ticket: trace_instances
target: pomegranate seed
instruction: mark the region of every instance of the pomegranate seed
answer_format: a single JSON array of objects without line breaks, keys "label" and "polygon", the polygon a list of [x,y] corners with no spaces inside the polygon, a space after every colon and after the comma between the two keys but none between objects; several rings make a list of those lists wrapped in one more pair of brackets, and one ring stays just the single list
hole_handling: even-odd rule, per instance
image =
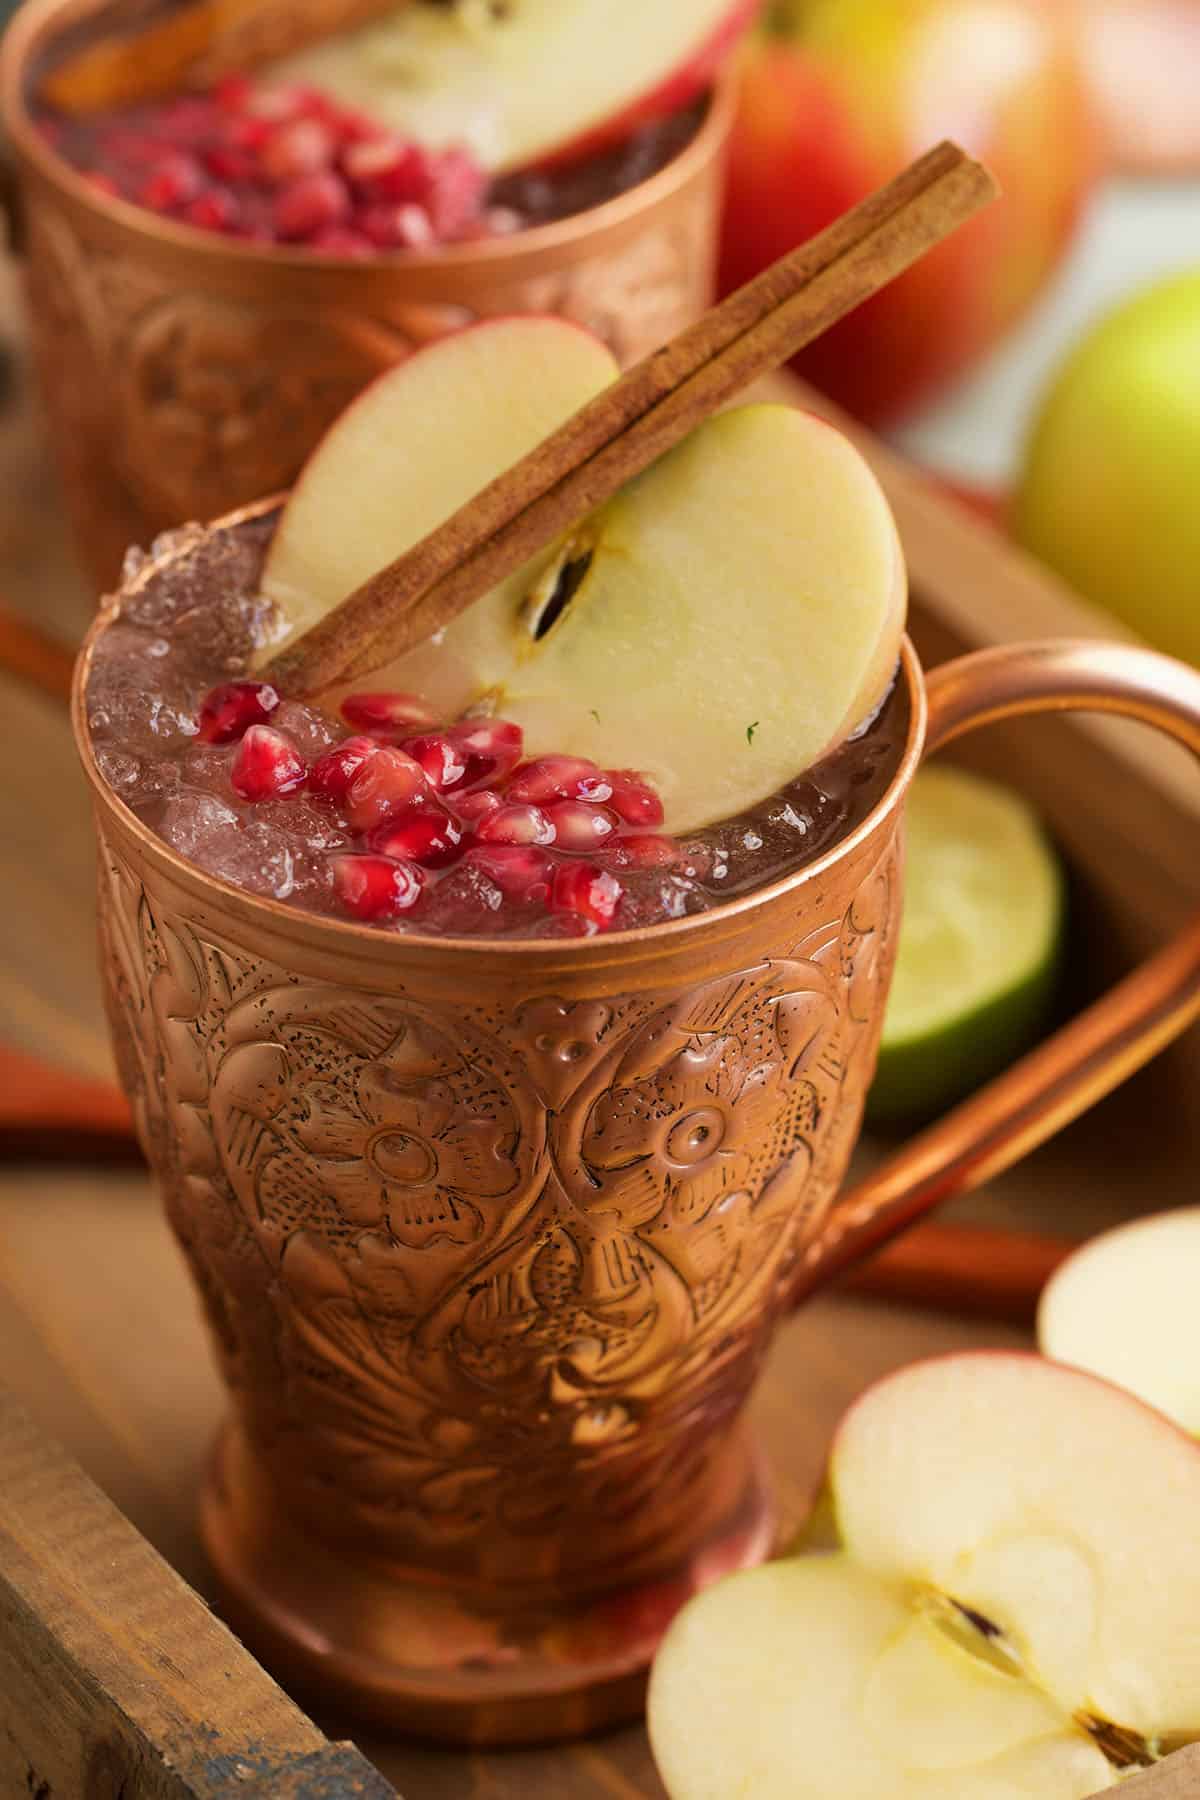
[{"label": "pomegranate seed", "polygon": [[374,755],[380,745],[370,736],[352,736],[335,745],[314,764],[310,773],[310,788],[314,793],[338,801],[344,798],[352,778],[370,756]]},{"label": "pomegranate seed", "polygon": [[347,722],[381,737],[393,732],[397,737],[410,733],[414,727],[434,726],[438,720],[431,706],[417,696],[401,691],[353,692],[343,699],[340,710]]},{"label": "pomegranate seed", "polygon": [[234,791],[244,799],[254,802],[284,796],[295,792],[304,785],[307,775],[306,766],[288,739],[267,725],[253,724],[245,732],[230,770],[229,780]]},{"label": "pomegranate seed", "polygon": [[611,784],[610,806],[625,823],[651,827],[659,826],[663,821],[664,815],[661,799],[646,777],[629,770],[605,771],[604,780]]},{"label": "pomegranate seed", "polygon": [[503,807],[505,803],[500,794],[491,789],[483,789],[467,794],[455,794],[453,804],[458,817],[466,824],[476,826]]},{"label": "pomegranate seed", "polygon": [[544,812],[532,804],[504,804],[478,822],[477,835],[480,842],[519,845],[548,845],[555,842],[555,829]]},{"label": "pomegranate seed", "polygon": [[253,166],[257,171],[257,157],[271,138],[274,127],[269,119],[246,114],[233,121],[228,130],[228,139],[231,146],[241,151],[253,153],[256,159]]},{"label": "pomegranate seed", "polygon": [[185,207],[183,215],[187,222],[202,229],[229,232],[237,225],[240,210],[235,196],[225,188],[214,188],[199,196]]},{"label": "pomegranate seed", "polygon": [[412,865],[396,861],[381,855],[345,854],[331,858],[335,892],[343,907],[360,920],[367,921],[400,915],[411,910],[421,897],[424,881],[421,871]]},{"label": "pomegranate seed", "polygon": [[430,172],[428,159],[418,146],[394,137],[375,137],[350,144],[342,151],[341,168],[350,181],[367,189],[374,198],[400,203],[424,201],[429,190]]},{"label": "pomegranate seed", "polygon": [[618,823],[616,814],[606,808],[576,800],[557,802],[546,809],[545,815],[552,827],[558,848],[568,851],[586,851],[596,849],[610,837]]},{"label": "pomegranate seed", "polygon": [[414,203],[397,205],[379,204],[366,207],[357,217],[356,223],[375,246],[381,249],[422,249],[434,244],[436,235],[428,215],[422,207]]},{"label": "pomegranate seed", "polygon": [[580,783],[600,774],[596,764],[586,759],[553,755],[535,759],[517,770],[507,789],[507,798],[514,800],[527,801],[540,805],[556,800],[577,798]]},{"label": "pomegranate seed", "polygon": [[220,79],[213,88],[211,98],[219,110],[238,113],[249,103],[252,91],[252,85],[249,78],[242,74],[228,74]]},{"label": "pomegranate seed", "polygon": [[594,804],[603,804],[610,799],[613,791],[611,778],[602,772],[594,776],[583,777],[575,786],[575,798]]},{"label": "pomegranate seed", "polygon": [[448,733],[420,734],[403,740],[403,750],[420,765],[430,783],[439,790],[447,791],[464,784],[467,768],[468,756],[465,751],[460,751]]},{"label": "pomegranate seed", "polygon": [[216,686],[206,695],[199,712],[199,737],[206,742],[219,745],[232,742],[251,726],[264,723],[279,705],[279,695],[271,684],[246,681],[237,681]]},{"label": "pomegranate seed", "polygon": [[297,116],[305,109],[306,91],[297,87],[277,86],[251,88],[243,104],[245,113],[256,119],[278,124]]},{"label": "pomegranate seed", "polygon": [[196,198],[204,184],[204,172],[195,158],[181,151],[160,157],[159,165],[137,192],[139,204],[156,211],[167,212]]},{"label": "pomegranate seed", "polygon": [[678,841],[668,836],[649,833],[620,834],[608,840],[605,849],[605,858],[613,867],[647,869],[671,867],[680,862],[683,853]]},{"label": "pomegranate seed", "polygon": [[460,824],[442,809],[431,808],[383,825],[373,832],[369,840],[371,849],[393,858],[407,859],[431,868],[445,867],[457,860],[463,850],[463,830]]},{"label": "pomegranate seed", "polygon": [[345,220],[350,211],[350,197],[345,185],[330,169],[299,177],[280,190],[275,200],[272,215],[273,225],[280,237],[286,240],[302,239]]},{"label": "pomegranate seed", "polygon": [[532,846],[497,844],[475,846],[468,853],[461,867],[476,867],[498,886],[507,898],[523,903],[545,902],[549,895],[555,872],[553,859],[542,850]]},{"label": "pomegranate seed", "polygon": [[590,862],[560,863],[555,872],[550,902],[555,910],[576,913],[603,928],[610,926],[624,891],[622,883],[611,873]]},{"label": "pomegranate seed", "polygon": [[452,149],[439,156],[433,166],[431,188],[426,202],[434,234],[443,240],[455,237],[478,216],[486,195],[488,179],[484,171],[469,153],[460,149]]},{"label": "pomegranate seed", "polygon": [[254,182],[257,174],[257,166],[252,153],[226,145],[214,145],[204,151],[204,162],[209,175],[218,181],[233,186],[245,186]]},{"label": "pomegranate seed", "polygon": [[481,783],[502,780],[519,764],[523,746],[523,733],[521,727],[503,719],[465,720],[449,727],[445,734],[460,752],[466,752],[466,766],[459,786],[463,788],[476,787]]},{"label": "pomegranate seed", "polygon": [[263,146],[259,158],[262,171],[271,182],[279,184],[329,168],[333,161],[337,146],[332,130],[318,119],[303,117],[291,121],[274,131]]},{"label": "pomegranate seed", "polygon": [[345,803],[349,822],[357,831],[367,832],[426,800],[429,795],[429,786],[421,766],[400,749],[388,747],[377,750],[352,774],[346,792]]}]

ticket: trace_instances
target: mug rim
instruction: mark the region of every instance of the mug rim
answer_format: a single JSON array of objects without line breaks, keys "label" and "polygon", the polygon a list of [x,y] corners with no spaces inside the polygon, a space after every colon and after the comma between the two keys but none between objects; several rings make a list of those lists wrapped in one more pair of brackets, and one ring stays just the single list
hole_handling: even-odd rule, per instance
[{"label": "mug rim", "polygon": [[366,259],[340,256],[298,247],[248,242],[174,221],[119,197],[103,194],[41,138],[26,103],[25,75],[28,64],[57,14],[98,12],[106,0],[26,0],[0,36],[0,123],[19,157],[84,210],[128,232],[204,258],[231,258],[235,266],[340,274],[381,271],[419,276],[539,257],[585,237],[618,228],[686,184],[725,142],[732,120],[735,93],[730,75],[709,87],[706,113],[693,136],[665,166],[628,190],[568,216],[504,236],[437,247],[432,252],[381,251]]},{"label": "mug rim", "polygon": [[[86,691],[96,644],[120,616],[121,600],[194,546],[193,527],[184,527],[173,538],[187,534],[187,542],[172,542],[151,553],[136,572],[103,601],[80,647],[72,680],[71,719],[76,749],[95,801],[137,845],[140,856],[190,895],[217,904],[224,915],[267,928],[275,937],[318,937],[332,949],[391,958],[486,957],[493,965],[516,971],[565,958],[585,966],[628,953],[679,950],[692,937],[713,932],[816,884],[875,835],[902,804],[924,751],[928,709],[923,671],[910,636],[903,635],[896,677],[908,687],[909,713],[904,745],[886,789],[862,820],[818,857],[773,881],[684,917],[583,938],[508,938],[440,936],[411,931],[389,933],[368,925],[312,912],[242,889],[188,861],[151,830],[113,791],[98,768],[86,716]],[[238,508],[199,528],[206,533],[233,529],[280,508],[282,495]]]}]

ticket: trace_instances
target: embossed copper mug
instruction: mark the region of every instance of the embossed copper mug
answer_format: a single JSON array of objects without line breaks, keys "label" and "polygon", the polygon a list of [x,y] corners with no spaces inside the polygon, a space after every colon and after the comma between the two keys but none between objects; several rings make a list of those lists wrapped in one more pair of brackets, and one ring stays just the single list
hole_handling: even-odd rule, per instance
[{"label": "embossed copper mug", "polygon": [[663,170],[626,193],[567,219],[491,241],[355,261],[242,242],[188,228],[103,194],[43,143],[27,110],[32,78],[57,38],[106,13],[111,0],[24,0],[0,50],[0,117],[14,162],[16,234],[24,249],[32,353],[76,538],[98,590],[116,582],[125,548],[185,520],[207,518],[287,486],[324,430],[369,380],[418,346],[482,317],[519,312],[555,313],[585,325],[607,341],[623,366],[652,351],[699,316],[712,299],[723,151],[731,118],[732,94],[718,93],[698,134]]},{"label": "embossed copper mug", "polygon": [[[542,1741],[635,1714],[656,1639],[692,1590],[771,1551],[771,1489],[741,1416],[776,1325],[798,1298],[936,1202],[1013,1162],[1146,1059],[1200,1012],[1200,922],[1079,1020],[855,1190],[838,1197],[874,1066],[901,914],[904,799],[922,755],[972,726],[1022,713],[1085,707],[1145,719],[1200,753],[1200,674],[1145,650],[1069,641],[979,653],[923,677],[910,646],[902,658],[907,723],[889,787],[865,821],[807,867],[702,915],[584,941],[453,941],[378,933],[242,893],[189,865],[131,816],[98,776],[82,704],[94,642],[116,616],[121,596],[107,602],[78,664],[74,725],[96,802],[104,975],[121,1076],[170,1216],[199,1286],[233,1404],[203,1495],[203,1532],[235,1622],[281,1676],[395,1729],[461,1742]],[[260,505],[193,538],[236,532],[262,547],[274,514]],[[165,549],[129,582],[140,590],[189,547]]]}]

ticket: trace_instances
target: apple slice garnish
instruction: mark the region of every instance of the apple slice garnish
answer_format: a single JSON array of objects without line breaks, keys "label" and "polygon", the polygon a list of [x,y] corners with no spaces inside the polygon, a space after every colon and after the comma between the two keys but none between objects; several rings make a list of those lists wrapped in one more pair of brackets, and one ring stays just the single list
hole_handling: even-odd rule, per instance
[{"label": "apple slice garnish", "polygon": [[[619,368],[610,350],[594,335],[565,321],[541,317],[517,316],[491,320],[435,342],[377,378],[334,421],[301,471],[274,535],[263,575],[263,590],[277,606],[284,629],[259,660],[306,630],[394,556],[416,543],[615,379]],[[512,651],[505,625],[556,554],[551,548],[469,611],[437,645],[423,647],[406,659],[404,684],[384,670],[367,684],[374,689],[404,687],[433,701],[441,718],[460,712],[511,669]]]},{"label": "apple slice garnish", "polygon": [[1069,1728],[1042,1695],[956,1643],[938,1624],[840,1554],[773,1563],[722,1581],[693,1600],[672,1626],[656,1660],[650,1689],[649,1722],[654,1757],[671,1800],[842,1800],[1081,1800],[1112,1785],[1116,1775],[1097,1746]]},{"label": "apple slice garnish", "polygon": [[[849,441],[819,419],[788,407],[759,405],[712,417],[548,552],[472,606],[428,643],[371,675],[371,686],[421,693],[448,717],[484,703],[523,728],[527,755],[558,752],[646,772],[660,791],[668,829],[679,833],[743,811],[803,772],[875,710],[893,677],[905,615],[906,577],[893,519],[876,480]],[[264,571],[264,587],[294,631],[304,628],[439,523],[586,397],[588,382],[600,385],[606,352],[560,322],[529,319],[482,326],[434,345],[382,377],[335,424],[304,469],[282,518]]]},{"label": "apple slice garnish", "polygon": [[640,126],[681,109],[710,87],[730,51],[759,8],[760,0],[589,0],[506,0],[502,6],[474,0],[443,4],[415,0],[391,16],[318,44],[278,64],[272,74],[281,81],[314,86],[432,150],[465,143],[491,172],[577,160],[621,141]]},{"label": "apple slice garnish", "polygon": [[1098,1235],[1067,1259],[1050,1280],[1041,1296],[1037,1324],[1039,1345],[1045,1355],[1102,1376],[1158,1408],[1195,1436],[1200,1436],[1200,1308],[1196,1305],[1200,1271],[1200,1205],[1143,1217]]},{"label": "apple slice garnish", "polygon": [[652,1745],[672,1800],[753,1794],[756,1800],[854,1795],[859,1800],[1067,1800],[1117,1786],[1121,1773],[1200,1736],[1200,1533],[1200,1447],[1163,1416],[1103,1380],[1026,1353],[964,1353],[914,1365],[874,1385],[847,1414],[835,1438],[829,1469],[829,1499],[840,1547],[732,1577],[690,1603],[667,1632],[652,1674],[648,1711]]}]

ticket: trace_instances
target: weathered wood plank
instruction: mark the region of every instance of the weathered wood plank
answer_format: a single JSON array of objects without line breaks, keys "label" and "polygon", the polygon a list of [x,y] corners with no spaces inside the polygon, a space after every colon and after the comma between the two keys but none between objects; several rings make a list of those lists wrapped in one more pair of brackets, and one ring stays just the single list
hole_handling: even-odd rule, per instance
[{"label": "weathered wood plank", "polygon": [[[1175,1753],[1156,1766],[1125,1781],[1120,1787],[1121,1800],[1196,1800],[1200,1793],[1200,1745],[1194,1745]],[[1094,1795],[1090,1800],[1102,1800],[1102,1795]]]},{"label": "weathered wood plank", "polygon": [[0,1456],[4,1501],[0,1517],[0,1792],[59,1800],[316,1800],[387,1800],[395,1791],[352,1745],[331,1745],[61,1448],[41,1432],[14,1398],[0,1390]]}]

